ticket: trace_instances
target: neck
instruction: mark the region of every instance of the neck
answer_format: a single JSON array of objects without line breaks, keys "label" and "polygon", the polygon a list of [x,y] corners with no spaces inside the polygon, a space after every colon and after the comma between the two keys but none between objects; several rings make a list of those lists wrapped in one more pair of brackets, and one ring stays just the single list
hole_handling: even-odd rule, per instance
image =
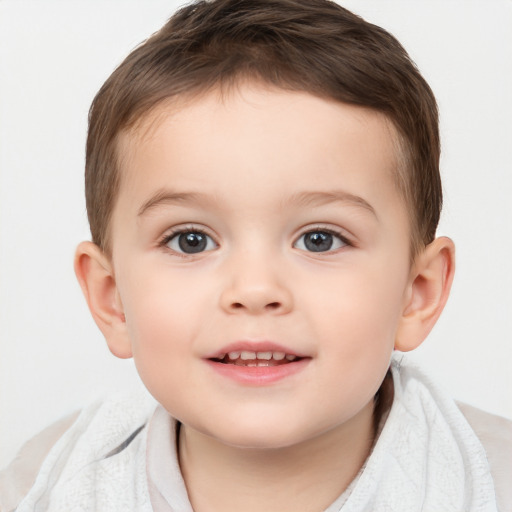
[{"label": "neck", "polygon": [[373,401],[349,421],[321,435],[297,445],[275,449],[249,449],[230,446],[185,426],[181,428],[179,443],[180,465],[194,511],[251,512],[255,511],[282,512],[321,511],[328,507],[348,486],[356,476],[370,452],[374,438],[373,415]]}]

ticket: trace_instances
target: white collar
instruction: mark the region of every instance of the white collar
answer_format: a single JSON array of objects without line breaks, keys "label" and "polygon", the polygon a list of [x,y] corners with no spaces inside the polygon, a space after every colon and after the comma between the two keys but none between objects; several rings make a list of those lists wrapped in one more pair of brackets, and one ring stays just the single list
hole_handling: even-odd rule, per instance
[{"label": "white collar", "polygon": [[[441,392],[412,364],[402,364],[403,355],[395,353],[391,367],[394,385],[394,400],[390,412],[372,452],[359,475],[342,494],[325,512],[362,512],[383,511],[403,512],[419,511],[430,512],[447,511],[496,512],[494,488],[484,449],[455,403]],[[148,434],[147,463],[148,480],[152,504],[155,512],[193,512],[179,466],[176,445],[177,422],[159,405],[150,421]]]}]

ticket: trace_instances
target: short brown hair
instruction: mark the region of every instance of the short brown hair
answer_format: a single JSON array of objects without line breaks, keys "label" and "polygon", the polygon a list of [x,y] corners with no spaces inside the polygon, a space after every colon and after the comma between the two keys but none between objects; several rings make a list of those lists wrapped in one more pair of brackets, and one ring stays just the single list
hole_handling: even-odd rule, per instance
[{"label": "short brown hair", "polygon": [[86,156],[86,202],[93,242],[110,253],[109,226],[120,183],[117,147],[119,135],[132,127],[166,99],[197,94],[218,86],[225,86],[246,78],[259,80],[286,90],[300,91],[381,112],[393,123],[398,133],[402,164],[397,164],[397,186],[411,214],[412,254],[434,239],[442,203],[442,192],[439,171],[440,148],[437,105],[433,93],[400,43],[390,34],[329,0],[213,0],[196,2],[177,11],[161,29],[133,51],[110,76],[96,96],[90,109]]}]

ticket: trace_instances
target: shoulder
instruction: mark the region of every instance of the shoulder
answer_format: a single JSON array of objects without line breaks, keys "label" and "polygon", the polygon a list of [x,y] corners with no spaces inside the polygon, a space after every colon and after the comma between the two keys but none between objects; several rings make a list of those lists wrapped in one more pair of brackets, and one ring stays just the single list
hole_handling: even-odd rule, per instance
[{"label": "shoulder", "polygon": [[495,486],[497,501],[499,510],[508,511],[512,511],[512,421],[507,419],[481,410],[466,404],[458,403],[458,406],[482,444],[485,450],[494,482]]},{"label": "shoulder", "polygon": [[[61,475],[81,467],[88,467],[91,462],[108,458],[126,448],[142,429],[155,406],[154,400],[145,394],[127,394],[123,393],[95,403],[51,425],[31,439],[24,445],[10,465],[0,472],[0,512],[12,512],[29,494],[40,493],[39,487],[48,493]],[[51,473],[53,480],[51,486],[48,478]]]},{"label": "shoulder", "polygon": [[77,411],[65,417],[46,428],[24,444],[12,462],[4,469],[0,473],[0,512],[9,512],[14,510],[22,499],[28,492],[34,483],[40,468],[44,460],[54,445],[73,424],[78,417],[80,413]]}]

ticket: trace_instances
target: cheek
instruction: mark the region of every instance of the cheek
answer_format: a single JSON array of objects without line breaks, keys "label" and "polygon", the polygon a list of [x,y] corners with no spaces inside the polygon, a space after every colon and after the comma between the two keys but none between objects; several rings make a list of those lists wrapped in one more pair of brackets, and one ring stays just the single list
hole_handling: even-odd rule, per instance
[{"label": "cheek", "polygon": [[205,289],[201,287],[197,279],[191,279],[187,272],[177,271],[160,264],[141,262],[138,271],[132,271],[128,279],[122,279],[124,286],[121,290],[121,296],[129,330],[133,342],[156,343],[163,342],[181,338],[180,334],[182,329],[191,330],[197,325],[200,315],[198,311],[205,299]]},{"label": "cheek", "polygon": [[304,306],[305,310],[315,311],[316,318],[320,321],[318,327],[329,332],[329,337],[335,339],[353,338],[366,345],[393,337],[401,314],[406,281],[403,269],[384,264],[343,269],[339,272],[335,271],[321,280],[312,281],[309,285],[311,290],[309,304]]},{"label": "cheek", "polygon": [[199,333],[204,327],[202,310],[206,301],[204,290],[183,278],[162,270],[161,272],[141,274],[130,281],[120,295],[128,298],[123,304],[134,360],[141,377],[148,386],[156,379],[168,379],[184,371],[182,363],[186,356],[194,352],[196,340],[200,338]]},{"label": "cheek", "polygon": [[378,265],[364,267],[362,270],[344,272],[325,281],[323,289],[317,288],[317,293],[313,293],[311,302],[303,308],[310,311],[310,322],[319,336],[320,346],[319,355],[332,370],[333,379],[343,379],[347,395],[358,396],[369,398],[378,388],[386,372],[394,345],[396,332],[401,316],[402,304],[406,281],[403,268],[383,263]]}]

